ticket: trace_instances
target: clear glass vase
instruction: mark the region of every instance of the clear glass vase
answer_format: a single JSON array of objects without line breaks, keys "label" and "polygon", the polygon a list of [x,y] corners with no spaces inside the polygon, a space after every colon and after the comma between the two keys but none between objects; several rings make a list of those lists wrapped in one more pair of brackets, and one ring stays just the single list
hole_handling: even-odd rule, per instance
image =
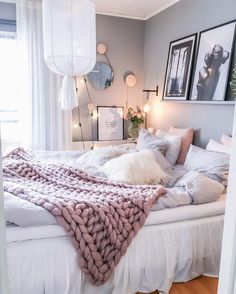
[{"label": "clear glass vase", "polygon": [[133,139],[137,139],[139,134],[140,129],[140,125],[135,124],[131,123],[130,124],[128,127],[128,130],[129,138]]}]

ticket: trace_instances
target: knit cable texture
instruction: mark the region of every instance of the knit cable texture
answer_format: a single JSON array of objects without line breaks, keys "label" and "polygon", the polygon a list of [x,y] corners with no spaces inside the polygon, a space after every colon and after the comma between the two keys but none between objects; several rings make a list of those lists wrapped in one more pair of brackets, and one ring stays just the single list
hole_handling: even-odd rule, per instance
[{"label": "knit cable texture", "polygon": [[59,223],[65,230],[69,236],[76,251],[81,269],[91,283],[98,285],[104,284],[111,276],[115,267],[125,253],[132,240],[144,223],[154,202],[162,195],[166,193],[165,187],[159,186],[134,186],[123,183],[114,182],[99,178],[92,177],[78,169],[58,163],[49,163],[34,159],[33,155],[25,151],[21,148],[17,148],[3,158],[4,190],[16,196],[33,203],[46,209],[55,216]]}]

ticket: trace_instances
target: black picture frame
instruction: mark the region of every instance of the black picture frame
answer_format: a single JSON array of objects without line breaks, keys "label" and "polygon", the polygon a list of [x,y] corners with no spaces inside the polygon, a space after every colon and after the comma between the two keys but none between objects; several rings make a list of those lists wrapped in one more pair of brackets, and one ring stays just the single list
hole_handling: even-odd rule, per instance
[{"label": "black picture frame", "polygon": [[195,33],[176,40],[170,42],[167,63],[165,77],[163,92],[162,100],[170,100],[174,101],[183,100],[188,100],[191,83],[192,72],[195,54],[196,51],[197,33]]},{"label": "black picture frame", "polygon": [[[236,27],[236,19],[228,22],[209,28],[200,32],[200,33],[197,51],[197,56],[195,64],[193,77],[190,98],[191,101],[209,101],[209,103],[214,102],[221,101],[225,101],[226,94],[233,53],[235,47]],[[220,58],[221,54],[222,56],[222,62],[217,72],[216,66],[214,63],[216,58]],[[229,29],[229,36],[232,31],[231,39],[227,39],[227,33],[222,31],[220,35],[220,30],[225,28],[226,29],[231,27],[231,32]],[[220,44],[224,38],[225,40],[225,44]],[[228,57],[225,55],[227,52],[229,53]],[[218,37],[213,38],[214,34]],[[222,54],[220,53],[222,50]],[[219,67],[219,61],[218,64]]]},{"label": "black picture frame", "polygon": [[98,141],[117,141],[124,140],[124,107],[120,106],[97,106],[97,127]]}]

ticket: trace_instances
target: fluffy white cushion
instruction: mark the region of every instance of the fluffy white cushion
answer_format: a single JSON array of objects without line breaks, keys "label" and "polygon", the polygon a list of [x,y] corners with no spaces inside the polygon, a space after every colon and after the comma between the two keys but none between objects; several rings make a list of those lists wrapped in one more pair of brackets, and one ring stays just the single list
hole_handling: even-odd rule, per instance
[{"label": "fluffy white cushion", "polygon": [[133,184],[140,185],[159,184],[168,177],[168,175],[155,160],[155,156],[151,150],[145,150],[135,153],[131,153],[123,155],[118,158],[110,160],[102,167],[101,166],[101,171],[106,174],[107,177],[111,180]]},{"label": "fluffy white cushion", "polygon": [[232,137],[228,136],[229,135],[222,134],[221,141],[222,144],[227,146],[230,147],[231,147],[232,143]]},{"label": "fluffy white cushion", "polygon": [[212,151],[223,153],[225,153],[230,154],[231,148],[227,146],[212,139],[210,139],[208,144],[206,148],[207,150]]},{"label": "fluffy white cushion", "polygon": [[160,165],[163,170],[165,170],[165,171],[170,169],[171,168],[172,168],[171,164],[167,160],[161,152],[157,150],[152,150],[153,153],[155,157],[156,162]]},{"label": "fluffy white cushion", "polygon": [[156,136],[161,139],[165,139],[168,143],[168,147],[165,156],[166,158],[171,164],[173,166],[175,165],[179,155],[181,148],[182,140],[181,136],[178,136],[170,134],[169,133],[162,130],[158,130],[156,133]]}]

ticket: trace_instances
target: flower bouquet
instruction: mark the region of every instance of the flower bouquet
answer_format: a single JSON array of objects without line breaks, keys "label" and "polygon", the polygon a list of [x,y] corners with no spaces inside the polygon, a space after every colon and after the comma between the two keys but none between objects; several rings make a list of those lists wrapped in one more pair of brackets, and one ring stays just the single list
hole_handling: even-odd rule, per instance
[{"label": "flower bouquet", "polygon": [[137,106],[136,111],[134,111],[134,109],[130,107],[129,109],[128,107],[128,111],[126,116],[126,120],[128,120],[131,122],[128,128],[128,132],[129,136],[130,137],[134,139],[138,137],[139,131],[141,127],[144,123],[145,119],[145,113],[141,111],[140,107]]}]

